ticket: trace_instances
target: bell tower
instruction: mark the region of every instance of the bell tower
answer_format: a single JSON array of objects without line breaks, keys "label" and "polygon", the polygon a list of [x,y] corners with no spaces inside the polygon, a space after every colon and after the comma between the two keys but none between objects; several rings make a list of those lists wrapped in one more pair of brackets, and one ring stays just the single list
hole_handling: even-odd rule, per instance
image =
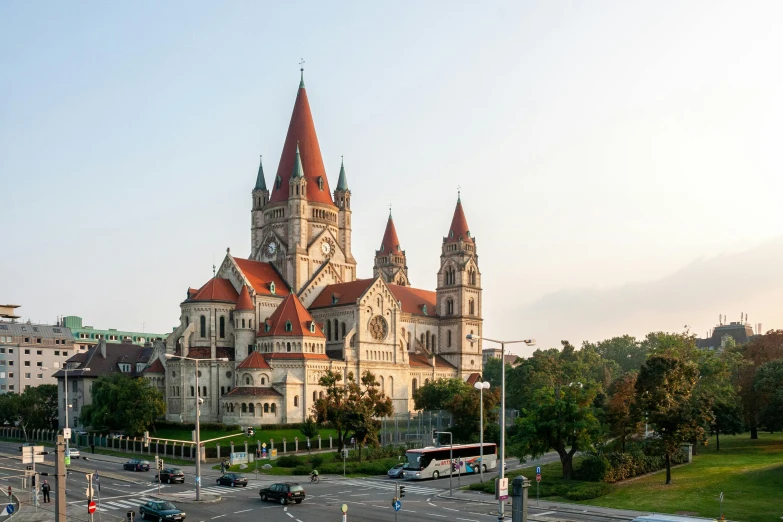
[{"label": "bell tower", "polygon": [[482,300],[481,277],[478,267],[478,258],[475,238],[469,230],[459,195],[448,235],[443,238],[441,260],[436,295],[438,314],[442,318],[440,336],[440,354],[459,369],[460,375],[467,375],[474,372],[480,372],[482,368],[482,353],[480,341],[469,342],[465,335],[472,334],[478,337],[482,336]]}]

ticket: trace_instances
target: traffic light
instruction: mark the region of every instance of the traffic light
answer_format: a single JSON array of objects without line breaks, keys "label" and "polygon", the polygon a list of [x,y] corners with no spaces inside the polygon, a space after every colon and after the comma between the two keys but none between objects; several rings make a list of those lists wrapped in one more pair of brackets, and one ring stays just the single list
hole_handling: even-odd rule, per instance
[{"label": "traffic light", "polygon": [[457,472],[459,468],[459,464],[457,462],[453,462],[452,465],[452,470],[453,472]]},{"label": "traffic light", "polygon": [[399,486],[398,484],[399,492],[398,497],[402,499],[405,495],[405,486],[401,484]]},{"label": "traffic light", "polygon": [[434,427],[432,430],[432,436],[433,444],[437,444],[438,437],[437,432],[437,431]]}]

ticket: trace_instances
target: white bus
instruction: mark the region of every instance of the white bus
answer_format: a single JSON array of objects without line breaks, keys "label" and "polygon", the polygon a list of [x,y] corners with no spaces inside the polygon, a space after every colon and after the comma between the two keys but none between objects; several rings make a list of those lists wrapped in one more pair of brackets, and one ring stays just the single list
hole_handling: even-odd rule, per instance
[{"label": "white bus", "polygon": [[[432,478],[436,479],[442,476],[448,476],[452,468],[450,457],[451,446],[442,446],[407,450],[406,455],[406,462],[403,469],[403,475],[405,479],[418,480]],[[485,443],[483,449],[483,463],[480,454],[481,444],[472,444],[454,445],[452,455],[454,463],[460,463],[459,471],[453,473],[479,473],[481,465],[485,471],[497,468],[497,445]]]}]

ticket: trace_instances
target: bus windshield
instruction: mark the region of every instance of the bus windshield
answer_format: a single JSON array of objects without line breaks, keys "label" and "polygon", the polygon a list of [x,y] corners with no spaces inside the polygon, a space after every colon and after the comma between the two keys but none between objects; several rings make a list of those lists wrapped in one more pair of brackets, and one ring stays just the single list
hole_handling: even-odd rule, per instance
[{"label": "bus windshield", "polygon": [[412,452],[408,451],[410,452],[406,452],[406,457],[407,461],[403,469],[417,470],[421,470],[421,462],[422,454],[419,452]]}]

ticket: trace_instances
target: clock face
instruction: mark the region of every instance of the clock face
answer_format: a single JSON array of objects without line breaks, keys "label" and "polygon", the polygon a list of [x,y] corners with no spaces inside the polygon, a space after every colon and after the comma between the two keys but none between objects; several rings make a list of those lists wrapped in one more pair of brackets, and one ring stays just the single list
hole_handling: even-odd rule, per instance
[{"label": "clock face", "polygon": [[323,242],[321,248],[323,253],[328,255],[331,251],[331,246],[327,241]]},{"label": "clock face", "polygon": [[269,243],[267,248],[268,252],[270,255],[274,255],[277,249],[277,246],[275,242],[273,241]]}]

